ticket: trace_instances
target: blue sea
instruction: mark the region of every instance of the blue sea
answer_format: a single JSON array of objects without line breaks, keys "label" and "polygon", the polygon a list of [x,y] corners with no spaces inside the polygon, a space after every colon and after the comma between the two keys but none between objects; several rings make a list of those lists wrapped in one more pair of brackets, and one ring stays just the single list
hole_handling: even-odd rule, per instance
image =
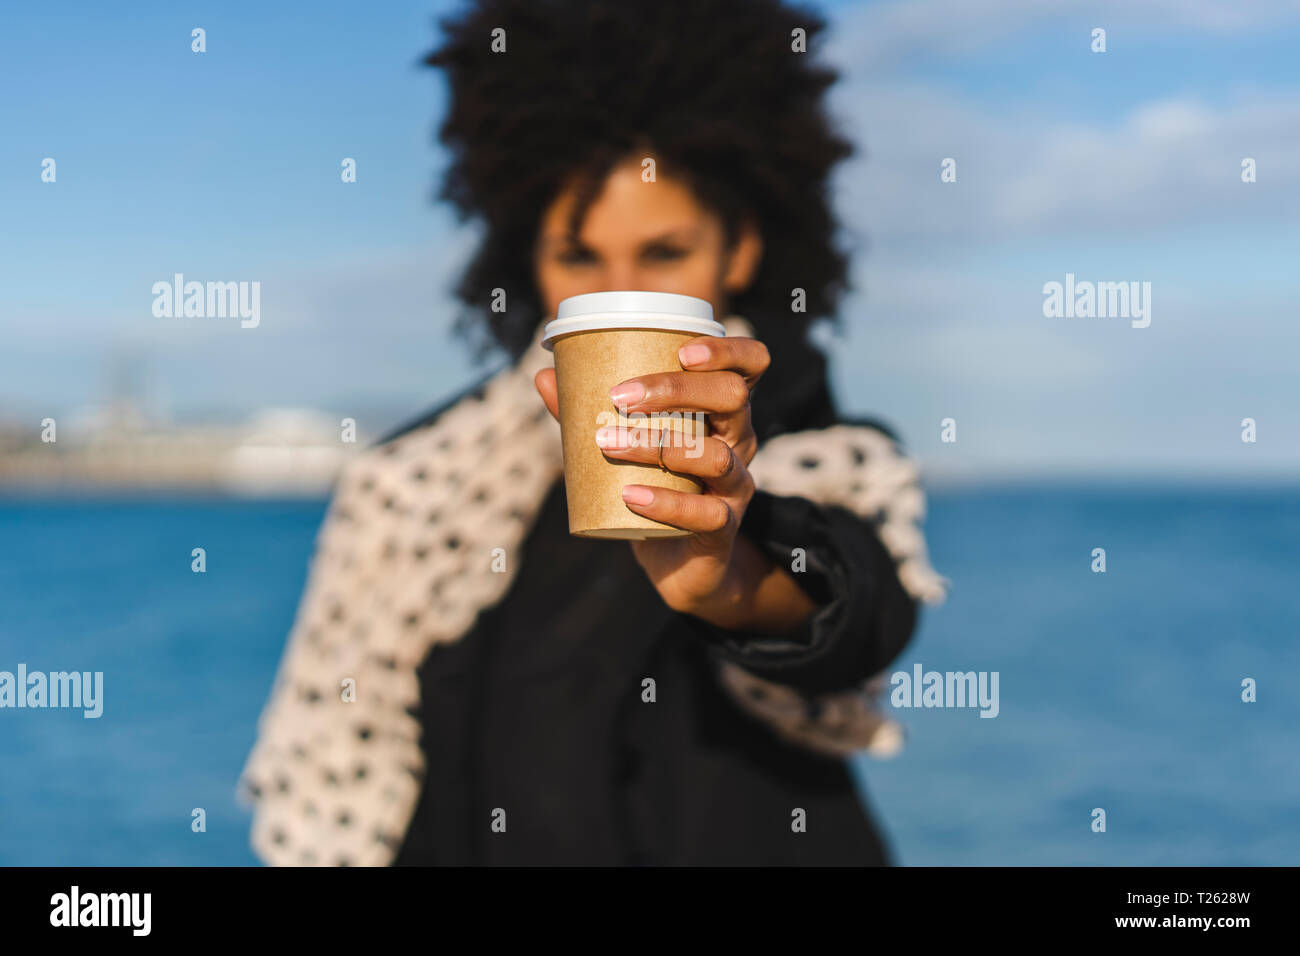
[{"label": "blue sea", "polygon": [[[1300,862],[1300,489],[1078,486],[1058,484],[930,492],[927,529],[934,566],[953,583],[945,605],[924,608],[918,633],[892,669],[998,672],[1000,713],[990,720],[971,708],[897,709],[908,743],[893,760],[859,759],[853,765],[900,864],[1293,865]],[[247,812],[234,801],[235,778],[248,752],[295,610],[324,501],[7,499],[0,501],[0,669],[104,671],[104,716],[96,720],[70,710],[0,710],[0,864],[83,865],[252,865]],[[191,549],[206,548],[207,573],[191,573]],[[1094,547],[1106,549],[1106,573],[1092,572]],[[190,830],[195,807],[206,811],[206,833]],[[1256,681],[1256,703],[1240,699],[1245,678]],[[1106,832],[1093,832],[1094,808],[1105,810]]]}]

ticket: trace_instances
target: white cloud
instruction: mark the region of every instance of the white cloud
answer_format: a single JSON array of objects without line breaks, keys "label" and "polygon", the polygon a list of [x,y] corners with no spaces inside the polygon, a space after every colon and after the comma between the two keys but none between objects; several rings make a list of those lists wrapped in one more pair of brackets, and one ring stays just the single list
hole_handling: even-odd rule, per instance
[{"label": "white cloud", "polygon": [[[865,156],[847,162],[837,177],[846,222],[856,231],[878,239],[917,237],[995,238],[1033,234],[1078,234],[1094,230],[1130,233],[1191,223],[1217,223],[1229,220],[1282,223],[1293,221],[1300,207],[1300,101],[1279,95],[1241,98],[1217,107],[1184,98],[1146,102],[1111,122],[1088,123],[1052,115],[998,112],[966,100],[952,90],[918,85],[850,83],[836,94],[836,110],[849,117],[865,147]],[[940,182],[940,163],[949,156],[957,161],[957,183]],[[1246,157],[1256,159],[1258,182],[1241,183],[1241,161]]]}]

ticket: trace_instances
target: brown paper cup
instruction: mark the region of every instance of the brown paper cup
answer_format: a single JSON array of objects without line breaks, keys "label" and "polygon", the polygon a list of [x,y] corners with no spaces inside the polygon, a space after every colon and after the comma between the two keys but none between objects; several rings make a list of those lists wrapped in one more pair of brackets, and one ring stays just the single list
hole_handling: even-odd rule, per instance
[{"label": "brown paper cup", "polygon": [[640,484],[699,494],[704,486],[694,477],[663,471],[657,465],[607,459],[595,442],[595,433],[601,426],[641,427],[649,431],[629,437],[647,439],[658,445],[661,428],[677,432],[666,437],[669,443],[694,445],[708,433],[699,416],[686,413],[676,418],[649,417],[639,423],[636,415],[624,417],[609,396],[610,389],[622,381],[645,374],[682,371],[676,350],[699,333],[644,329],[605,329],[565,335],[553,342],[570,532],[579,537],[638,540],[688,536],[691,532],[650,520],[628,509],[620,494],[624,484]]}]

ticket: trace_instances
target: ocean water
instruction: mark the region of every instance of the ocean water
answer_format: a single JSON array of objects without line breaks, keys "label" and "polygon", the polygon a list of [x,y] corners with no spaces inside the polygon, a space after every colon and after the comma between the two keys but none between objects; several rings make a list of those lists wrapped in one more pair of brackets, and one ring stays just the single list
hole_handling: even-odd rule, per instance
[{"label": "ocean water", "polygon": [[[1136,488],[1046,486],[931,492],[927,532],[934,565],[953,582],[946,604],[925,610],[916,637],[891,669],[998,672],[999,714],[990,720],[971,708],[897,709],[909,739],[893,760],[855,759],[864,794],[901,864],[1244,864],[1300,863],[1300,654],[1295,637],[1300,620],[1300,489]],[[97,721],[72,710],[0,710],[0,864],[83,865],[252,865],[247,815],[233,792],[292,619],[325,503],[176,499],[96,500],[11,498],[0,501],[0,670],[79,670],[105,673],[105,713]],[[206,548],[207,573],[189,570],[194,547]],[[1257,681],[1257,703],[1241,702],[1241,681]],[[1090,571],[1095,547],[1106,548],[1107,572]],[[191,832],[193,809],[206,810],[206,833]],[[1106,832],[1092,832],[1093,808],[1106,811]]]},{"label": "ocean water", "polygon": [[[893,709],[908,731],[908,745],[893,761],[859,760],[856,765],[902,863],[920,865],[1294,865],[1300,862],[1300,546],[1300,495],[1297,488],[1268,490],[1051,487],[932,495],[928,534],[935,567],[954,582],[945,605],[929,611],[895,669],[999,672],[1000,713],[993,719],[962,709]],[[1242,679],[1257,681],[1257,702],[1242,702]],[[1092,573],[1092,550],[1106,549],[1106,573]],[[1106,811],[1106,832],[1092,832],[1093,809]]]}]

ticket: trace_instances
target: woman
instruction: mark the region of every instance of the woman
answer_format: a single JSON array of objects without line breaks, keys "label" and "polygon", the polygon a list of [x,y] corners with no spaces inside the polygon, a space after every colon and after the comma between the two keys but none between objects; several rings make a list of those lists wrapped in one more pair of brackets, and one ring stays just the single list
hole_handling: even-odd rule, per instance
[{"label": "woman", "polygon": [[[446,43],[428,59],[450,78],[450,107],[440,135],[453,157],[441,195],[486,227],[457,291],[467,308],[457,328],[507,352],[510,363],[355,459],[341,478],[318,544],[307,589],[242,782],[256,808],[252,845],[267,862],[287,864],[885,864],[892,858],[856,793],[845,755],[896,745],[897,728],[871,708],[872,681],[910,639],[918,600],[939,599],[943,583],[926,564],[917,473],[882,426],[838,416],[827,387],[824,357],[806,341],[809,321],[833,315],[847,272],[826,199],[828,173],[852,148],[830,129],[820,98],[835,76],[795,49],[824,27],[815,16],[766,0],[646,4],[483,0],[444,24]],[[610,400],[633,411],[707,411],[709,453],[691,460],[669,448],[664,466],[703,479],[704,496],[625,488],[628,509],[697,533],[687,538],[624,544],[568,536],[553,373],[540,331],[563,297],[618,288],[671,292],[707,299],[729,327],[726,340],[693,339],[681,372],[630,379]],[[649,461],[646,450],[603,447],[610,459]]]}]

